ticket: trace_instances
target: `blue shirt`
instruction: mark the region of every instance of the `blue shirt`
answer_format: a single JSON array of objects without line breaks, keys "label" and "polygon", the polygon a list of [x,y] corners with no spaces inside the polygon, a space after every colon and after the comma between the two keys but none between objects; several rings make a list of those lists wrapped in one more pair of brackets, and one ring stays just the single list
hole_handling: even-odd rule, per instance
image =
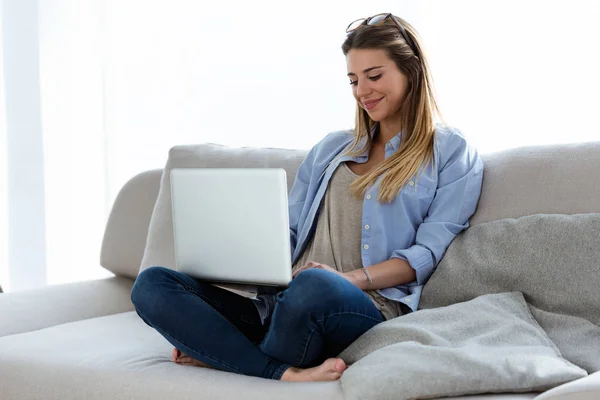
[{"label": "blue shirt", "polygon": [[[477,151],[457,129],[437,124],[434,139],[433,166],[431,162],[403,187],[391,203],[379,203],[377,199],[381,177],[368,189],[363,199],[361,254],[363,267],[367,267],[394,258],[405,259],[416,272],[416,281],[393,287],[377,290],[383,297],[406,304],[413,312],[417,310],[423,286],[432,274],[456,235],[469,226],[468,220],[475,212],[481,191],[483,174],[483,163]],[[358,156],[343,155],[355,137],[350,131],[338,131],[329,134],[312,148],[299,167],[289,198],[290,235],[293,264],[298,260],[315,232],[320,205],[332,175],[341,162],[352,161],[364,164],[368,159],[368,151]],[[404,135],[400,132],[385,144],[385,158],[391,157],[399,149]],[[274,307],[273,298],[255,300],[262,318]]]}]

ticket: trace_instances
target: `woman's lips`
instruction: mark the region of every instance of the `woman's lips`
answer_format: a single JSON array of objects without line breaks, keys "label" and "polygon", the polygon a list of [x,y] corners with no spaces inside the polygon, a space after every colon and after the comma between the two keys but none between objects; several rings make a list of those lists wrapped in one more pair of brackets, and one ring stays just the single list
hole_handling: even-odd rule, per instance
[{"label": "woman's lips", "polygon": [[383,98],[382,96],[382,98],[375,100],[371,100],[363,103],[366,109],[369,110],[373,109]]}]

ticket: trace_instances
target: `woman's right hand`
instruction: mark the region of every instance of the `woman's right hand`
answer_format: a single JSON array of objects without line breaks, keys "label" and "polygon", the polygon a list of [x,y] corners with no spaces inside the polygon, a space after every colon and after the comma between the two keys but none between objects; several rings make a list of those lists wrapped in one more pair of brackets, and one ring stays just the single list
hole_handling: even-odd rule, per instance
[{"label": "woman's right hand", "polygon": [[321,264],[313,261],[309,261],[308,263],[304,265],[299,268],[293,273],[292,278],[293,279],[301,272],[308,269],[313,268],[314,268],[318,265],[322,265]]},{"label": "woman's right hand", "polygon": [[294,273],[293,272],[292,279],[293,279],[301,272],[308,269],[314,268],[326,270],[341,276],[342,277],[348,280],[350,280],[348,276],[345,274],[328,265],[316,262],[310,261],[307,264],[301,267]]}]

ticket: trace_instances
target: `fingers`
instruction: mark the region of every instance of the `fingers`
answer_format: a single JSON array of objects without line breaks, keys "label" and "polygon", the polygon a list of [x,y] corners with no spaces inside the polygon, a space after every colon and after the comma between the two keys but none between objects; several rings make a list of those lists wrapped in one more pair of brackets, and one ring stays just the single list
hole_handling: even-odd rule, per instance
[{"label": "fingers", "polygon": [[292,279],[293,279],[301,272],[307,269],[314,268],[320,268],[321,264],[313,261],[309,261],[304,265],[297,269],[295,273],[292,275]]},{"label": "fingers", "polygon": [[297,271],[293,274],[292,279],[296,277],[299,273],[308,268],[307,267],[305,264],[304,266],[303,266],[296,270]]},{"label": "fingers", "polygon": [[303,270],[305,266],[303,266],[299,268],[292,274],[292,279],[293,279]]}]

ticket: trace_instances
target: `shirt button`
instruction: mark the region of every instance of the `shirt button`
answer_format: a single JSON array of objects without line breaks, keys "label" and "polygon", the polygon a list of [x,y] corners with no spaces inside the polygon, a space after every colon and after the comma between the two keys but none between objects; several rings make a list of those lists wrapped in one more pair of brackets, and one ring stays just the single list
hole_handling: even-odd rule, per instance
[{"label": "shirt button", "polygon": [[366,199],[369,200],[371,199],[371,195],[369,193],[367,196],[366,194]]},{"label": "shirt button", "polygon": [[387,144],[388,148],[392,148],[392,143],[389,143]]},{"label": "shirt button", "polygon": [[410,180],[412,181],[409,181],[409,185],[411,186],[414,186],[415,182],[414,184],[414,181]]},{"label": "shirt button", "polygon": [[405,300],[404,300],[406,303],[410,303],[411,299],[410,301],[410,298],[405,298]]},{"label": "shirt button", "polygon": [[370,227],[368,224],[364,226],[365,231],[366,230],[370,229]]},{"label": "shirt button", "polygon": [[366,250],[370,249],[369,248],[369,244],[368,246],[367,244],[362,247]]}]

